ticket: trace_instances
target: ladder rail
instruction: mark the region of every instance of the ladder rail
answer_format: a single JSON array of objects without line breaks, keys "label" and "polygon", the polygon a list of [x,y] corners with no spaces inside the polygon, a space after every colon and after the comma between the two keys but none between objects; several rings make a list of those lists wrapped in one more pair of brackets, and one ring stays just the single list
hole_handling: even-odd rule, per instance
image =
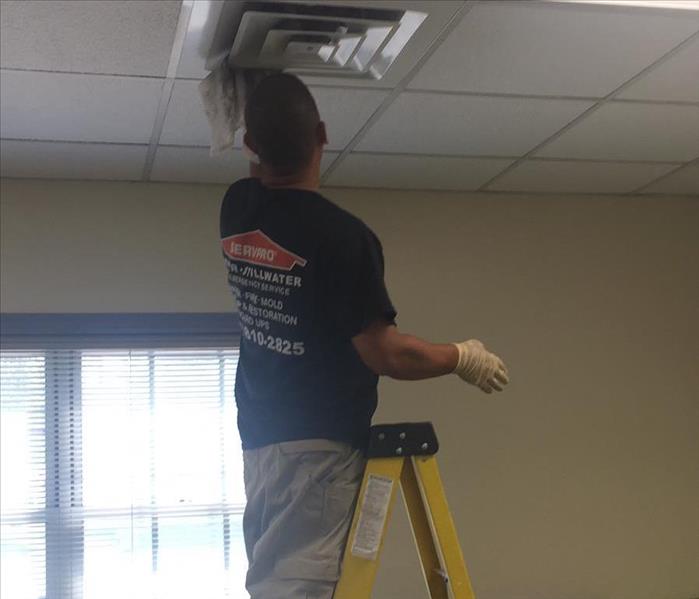
[{"label": "ladder rail", "polygon": [[447,582],[442,575],[442,567],[434,538],[432,527],[427,513],[417,477],[414,461],[415,457],[410,459],[403,467],[401,478],[401,490],[411,526],[413,537],[416,544],[425,582],[429,591],[431,599],[449,599]]},{"label": "ladder rail", "polygon": [[[405,462],[405,458],[373,458],[368,460],[360,490],[341,567],[341,575],[332,599],[370,599],[384,542],[386,529],[390,521],[393,506],[395,502],[395,496]],[[368,482],[371,476],[381,477],[392,480],[393,484],[386,515],[381,532],[380,544],[373,559],[366,559],[352,554],[352,547],[355,540]]]},{"label": "ladder rail", "polygon": [[453,594],[454,599],[476,599],[473,591],[454,523],[448,505],[436,460],[433,455],[426,458],[415,456],[412,460],[424,503],[435,537],[435,544],[441,551],[445,571],[448,578],[448,585]]}]

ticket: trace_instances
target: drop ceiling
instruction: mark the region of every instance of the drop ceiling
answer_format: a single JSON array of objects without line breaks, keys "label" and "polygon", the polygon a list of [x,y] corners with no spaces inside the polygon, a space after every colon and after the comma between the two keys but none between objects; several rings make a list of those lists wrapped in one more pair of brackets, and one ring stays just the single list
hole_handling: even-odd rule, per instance
[{"label": "drop ceiling", "polygon": [[[306,77],[328,126],[330,141],[323,163],[323,183],[328,186],[547,193],[699,195],[699,12],[534,1],[366,0],[346,3],[355,6],[389,6],[425,12],[428,16],[382,80]],[[206,75],[205,62],[218,22],[230,7],[217,0],[115,1],[3,1],[0,5],[0,173],[3,177],[227,183],[246,173],[246,163],[239,149],[211,159],[207,147],[209,132],[197,92],[197,81]]]}]

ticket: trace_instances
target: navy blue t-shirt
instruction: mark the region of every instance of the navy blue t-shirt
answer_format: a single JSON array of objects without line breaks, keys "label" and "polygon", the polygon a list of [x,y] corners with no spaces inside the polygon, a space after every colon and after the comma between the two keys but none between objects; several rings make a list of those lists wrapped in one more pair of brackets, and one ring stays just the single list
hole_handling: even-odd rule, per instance
[{"label": "navy blue t-shirt", "polygon": [[344,441],[360,447],[365,444],[377,402],[377,376],[364,365],[350,340],[377,319],[393,322],[397,315],[385,287],[382,249],[379,240],[364,223],[317,193],[303,190],[265,188],[256,178],[238,180],[229,188],[223,200],[220,222],[222,248],[230,286],[237,302],[241,326],[241,348],[235,388],[240,435],[245,449],[291,440],[321,438]]}]

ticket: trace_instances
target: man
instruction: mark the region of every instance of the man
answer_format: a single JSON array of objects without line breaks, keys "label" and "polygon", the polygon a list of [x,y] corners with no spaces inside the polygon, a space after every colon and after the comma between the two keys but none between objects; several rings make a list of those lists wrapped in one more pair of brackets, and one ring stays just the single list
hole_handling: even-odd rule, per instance
[{"label": "man", "polygon": [[244,532],[249,564],[247,587],[252,599],[331,599],[339,574],[341,559],[364,466],[363,450],[377,402],[378,375],[414,380],[455,373],[488,393],[501,390],[508,381],[504,364],[475,340],[454,344],[433,344],[399,332],[395,323],[396,313],[385,286],[382,250],[379,240],[363,222],[328,201],[318,192],[321,155],[328,136],[310,92],[298,78],[281,73],[262,80],[247,101],[245,144],[260,160],[251,166],[251,177],[234,183],[224,197],[221,213],[221,238],[231,288],[237,301],[242,327],[241,351],[235,389],[244,458],[247,505],[244,518]]}]

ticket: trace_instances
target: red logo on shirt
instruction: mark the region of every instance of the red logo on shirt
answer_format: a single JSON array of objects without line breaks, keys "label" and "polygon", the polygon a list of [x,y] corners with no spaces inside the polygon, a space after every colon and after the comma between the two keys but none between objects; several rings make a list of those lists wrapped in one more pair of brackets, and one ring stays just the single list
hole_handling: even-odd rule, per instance
[{"label": "red logo on shirt", "polygon": [[306,266],[307,261],[279,245],[258,229],[254,231],[238,234],[222,239],[222,245],[223,251],[229,258],[258,265],[289,271],[297,264],[302,267]]}]

